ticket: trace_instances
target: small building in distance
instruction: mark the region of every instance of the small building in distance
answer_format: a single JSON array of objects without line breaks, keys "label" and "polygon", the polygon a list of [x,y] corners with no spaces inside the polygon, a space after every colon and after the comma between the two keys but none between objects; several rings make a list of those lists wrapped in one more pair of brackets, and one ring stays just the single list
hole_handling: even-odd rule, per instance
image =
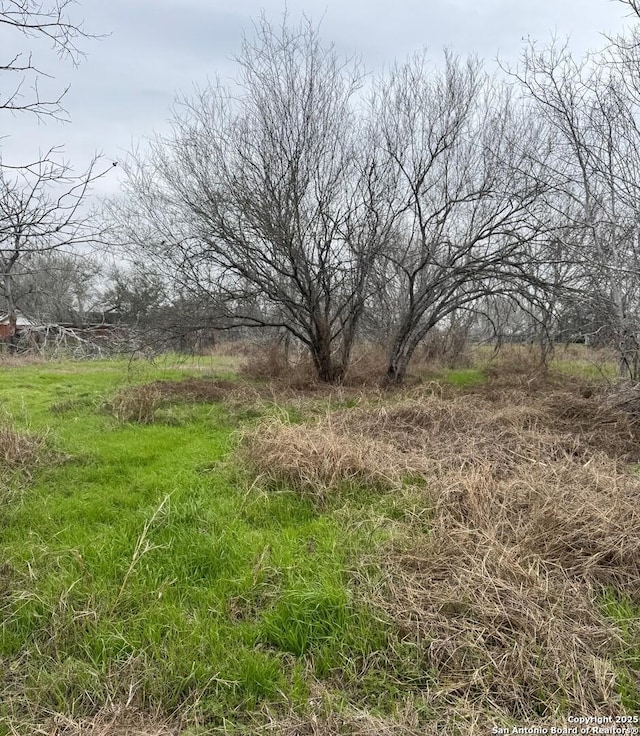
[{"label": "small building in distance", "polygon": [[17,309],[16,316],[15,333],[8,313],[4,313],[0,314],[0,339],[7,339],[14,336],[19,337],[22,333],[35,327],[35,324],[19,311]]}]

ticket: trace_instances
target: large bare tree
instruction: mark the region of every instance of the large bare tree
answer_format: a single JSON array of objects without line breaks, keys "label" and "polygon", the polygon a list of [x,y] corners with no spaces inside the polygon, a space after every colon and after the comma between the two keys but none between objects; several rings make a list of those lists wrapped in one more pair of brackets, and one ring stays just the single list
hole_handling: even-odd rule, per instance
[{"label": "large bare tree", "polygon": [[395,237],[382,262],[386,278],[386,301],[395,307],[395,320],[391,327],[387,382],[401,383],[414,351],[430,330],[459,310],[472,307],[482,295],[518,290],[533,277],[530,265],[535,252],[533,246],[543,226],[540,203],[546,187],[541,164],[531,153],[546,146],[544,127],[539,126],[513,101],[506,88],[484,75],[480,63],[472,59],[463,62],[448,54],[441,69],[430,68],[424,53],[397,67],[378,84],[373,109],[379,127],[377,154],[383,164],[394,169],[397,186],[391,192],[393,199]]},{"label": "large bare tree", "polygon": [[308,347],[320,380],[339,381],[344,373],[367,294],[369,276],[389,228],[372,203],[384,183],[384,173],[377,169],[359,118],[355,114],[355,96],[363,80],[359,64],[341,58],[332,47],[323,47],[316,28],[306,21],[294,29],[285,23],[277,30],[264,19],[257,24],[255,37],[245,39],[238,59],[238,79],[232,90],[213,84],[192,100],[183,102],[174,123],[174,134],[168,139],[156,139],[148,157],[139,157],[128,166],[129,179],[117,219],[124,227],[124,240],[145,251],[147,258],[165,262],[182,282],[204,292],[226,290],[238,323],[276,327],[288,331]]},{"label": "large bare tree", "polygon": [[616,345],[621,374],[640,379],[640,181],[640,132],[637,121],[639,109],[626,78],[627,62],[613,51],[577,62],[565,46],[553,44],[539,52],[533,45],[526,51],[518,77],[525,91],[534,102],[538,112],[557,133],[550,171],[556,182],[556,208],[564,214],[563,250],[559,258],[572,266],[573,287],[570,300],[588,305],[592,318],[591,333],[600,341]]}]

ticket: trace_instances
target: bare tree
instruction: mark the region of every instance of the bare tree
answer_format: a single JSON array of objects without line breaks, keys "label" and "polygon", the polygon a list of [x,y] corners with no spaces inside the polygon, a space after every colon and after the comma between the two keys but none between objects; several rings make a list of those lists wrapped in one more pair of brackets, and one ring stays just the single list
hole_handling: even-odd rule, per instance
[{"label": "bare tree", "polygon": [[213,84],[193,100],[182,103],[172,139],[156,139],[146,160],[140,157],[128,167],[129,178],[118,219],[127,228],[123,239],[143,251],[148,259],[162,259],[187,288],[217,293],[224,288],[239,324],[284,328],[309,348],[320,380],[339,381],[344,373],[367,294],[369,276],[388,229],[370,203],[384,182],[363,142],[366,138],[354,110],[354,96],[363,81],[359,64],[341,59],[333,49],[322,47],[317,30],[307,21],[292,29],[285,24],[277,31],[264,19],[257,25],[255,39],[245,39],[238,61],[239,73],[236,87],[231,90]]},{"label": "bare tree", "polygon": [[85,323],[90,314],[103,302],[97,280],[103,271],[102,264],[94,257],[55,249],[50,251],[34,252],[25,256],[16,271],[12,289],[15,302],[23,313],[40,324],[67,323],[79,326]]},{"label": "bare tree", "polygon": [[74,175],[68,166],[55,160],[50,153],[31,165],[17,169],[0,168],[0,293],[14,331],[19,305],[20,283],[33,274],[43,255],[54,252],[65,252],[77,246],[94,242],[98,237],[90,217],[84,208],[92,183],[106,172],[97,168],[97,160],[92,161],[88,169],[80,175]]},{"label": "bare tree", "polygon": [[[29,38],[38,39],[49,44],[59,57],[68,59],[74,64],[78,63],[82,55],[78,42],[83,39],[96,37],[87,32],[81,23],[73,20],[71,11],[77,0],[51,0],[44,2],[37,0],[0,0],[0,28],[13,30]],[[0,78],[7,81],[5,90],[0,93],[0,109],[12,112],[28,112],[38,116],[63,117],[65,112],[62,103],[67,89],[50,97],[41,97],[39,79],[51,76],[38,66],[31,51],[15,53],[11,58],[0,59],[0,72],[7,73]]]},{"label": "bare tree", "polygon": [[553,175],[556,181],[557,206],[565,215],[563,260],[573,266],[573,300],[588,303],[593,317],[593,332],[598,331],[600,339],[617,346],[621,374],[640,379],[640,290],[638,283],[640,260],[640,133],[637,123],[638,107],[624,78],[625,62],[618,57],[602,55],[577,63],[565,47],[554,44],[540,52],[532,46],[527,50],[518,78],[542,115],[558,134],[553,157]]},{"label": "bare tree", "polygon": [[390,77],[379,84],[373,108],[380,127],[378,155],[385,165],[394,167],[399,184],[393,192],[395,241],[383,260],[387,285],[387,301],[396,304],[396,319],[392,329],[387,376],[388,383],[402,382],[414,351],[430,330],[461,308],[470,307],[483,295],[520,288],[521,283],[532,277],[528,267],[541,226],[539,204],[545,185],[541,167],[531,151],[545,147],[544,131],[526,117],[526,110],[517,109],[506,89],[489,80],[475,59],[463,63],[447,54],[443,70],[431,71],[423,54],[394,69]]}]

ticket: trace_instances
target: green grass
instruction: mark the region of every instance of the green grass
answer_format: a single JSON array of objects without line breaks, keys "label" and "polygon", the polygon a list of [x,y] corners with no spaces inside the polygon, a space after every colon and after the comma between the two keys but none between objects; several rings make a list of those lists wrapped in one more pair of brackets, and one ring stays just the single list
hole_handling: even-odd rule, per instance
[{"label": "green grass", "polygon": [[[61,363],[3,368],[2,408],[16,425],[47,433],[48,442],[68,458],[36,473],[31,485],[0,519],[1,606],[0,655],[0,723],[25,724],[57,711],[74,718],[92,713],[107,701],[124,702],[134,693],[135,704],[169,714],[192,707],[193,717],[214,725],[261,704],[305,708],[310,679],[338,673],[355,687],[361,662],[385,647],[387,628],[352,598],[348,572],[363,549],[371,550],[371,530],[335,512],[319,513],[308,501],[288,492],[267,494],[254,487],[229,459],[239,421],[220,404],[182,406],[180,420],[142,425],[117,422],[104,408],[106,400],[127,383],[190,375],[191,368],[106,361],[77,365]],[[207,370],[219,375],[213,362]]]},{"label": "green grass", "polygon": [[483,371],[477,368],[469,368],[465,369],[451,369],[442,374],[441,379],[448,383],[458,387],[465,388],[481,384],[486,381],[486,377]]},{"label": "green grass", "polygon": [[[17,428],[44,435],[54,461],[37,469],[0,510],[0,736],[31,733],[58,712],[72,719],[90,717],[108,703],[129,703],[141,711],[176,717],[204,733],[234,731],[249,734],[264,714],[308,713],[319,682],[334,711],[351,709],[393,719],[409,700],[426,723],[435,716],[419,699],[440,685],[416,643],[386,620],[385,614],[363,601],[383,584],[375,553],[391,540],[404,544],[403,530],[410,525],[416,545],[429,531],[429,514],[411,494],[425,479],[406,476],[406,496],[354,486],[332,495],[322,507],[284,487],[266,489],[234,464],[238,430],[269,412],[285,412],[292,422],[329,410],[326,397],[298,405],[178,402],[160,407],[149,424],[119,421],[108,408],[117,392],[134,384],[202,375],[234,380],[232,360],[183,360],[174,355],[160,362],[105,361],[1,366],[0,412]],[[618,622],[626,639],[625,656],[616,664],[622,702],[629,713],[638,710],[637,607],[613,594],[603,602],[605,613]],[[438,378],[464,390],[488,380],[482,369],[444,371]],[[341,406],[357,405],[361,399],[345,398]]]},{"label": "green grass", "polygon": [[623,653],[616,665],[616,674],[619,682],[621,702],[628,713],[640,713],[640,627],[640,606],[627,598],[619,595],[615,590],[609,590],[602,600],[603,612],[611,619],[616,621],[623,638]]}]

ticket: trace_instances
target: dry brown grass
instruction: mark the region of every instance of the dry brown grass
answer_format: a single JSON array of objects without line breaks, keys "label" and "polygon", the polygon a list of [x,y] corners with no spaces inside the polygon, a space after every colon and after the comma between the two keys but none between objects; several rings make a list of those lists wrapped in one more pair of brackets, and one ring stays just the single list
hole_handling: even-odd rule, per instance
[{"label": "dry brown grass", "polygon": [[130,386],[120,390],[105,407],[121,422],[132,422],[144,424],[152,423],[155,419],[157,410],[169,404],[188,402],[219,402],[236,390],[236,385],[232,382],[219,379],[195,378],[174,381],[160,380],[152,383]]},{"label": "dry brown grass", "polygon": [[383,345],[372,343],[358,345],[353,349],[350,363],[343,380],[343,385],[349,387],[364,387],[369,388],[382,385],[388,365],[388,352]]},{"label": "dry brown grass", "polygon": [[[17,430],[13,427],[9,418],[0,418],[0,514],[4,504],[10,504],[18,498],[25,487],[31,482],[33,471],[47,464],[61,463],[68,457],[47,447],[45,436]],[[3,579],[3,572],[0,568],[0,595],[2,591]]]},{"label": "dry brown grass", "polygon": [[40,437],[17,431],[7,423],[0,423],[0,472],[4,470],[12,470],[18,468],[24,469],[35,466],[40,458],[44,440]]},{"label": "dry brown grass", "polygon": [[243,362],[240,369],[241,374],[249,378],[261,380],[270,379],[280,379],[287,375],[291,372],[292,367],[289,363],[286,352],[280,342],[274,342],[259,346],[254,346],[253,350],[245,354]]},{"label": "dry brown grass", "polygon": [[330,414],[325,420],[317,425],[292,425],[282,418],[274,418],[260,424],[259,428],[248,431],[244,434],[243,450],[245,458],[262,478],[274,483],[283,483],[303,493],[308,493],[319,501],[325,500],[326,494],[347,483],[357,483],[387,489],[393,486],[398,480],[398,472],[394,465],[397,459],[395,454],[379,442],[361,437],[355,438],[332,426]]},{"label": "dry brown grass", "polygon": [[[318,378],[312,361],[307,351],[302,349],[286,351],[281,341],[267,344],[245,353],[240,372],[246,377],[263,381],[272,381],[283,387],[309,391],[321,391],[327,388]],[[465,336],[461,333],[434,333],[421,345],[412,358],[408,382],[417,381],[417,374],[422,374],[426,371],[439,371],[449,368],[469,367],[474,361]],[[379,343],[363,342],[355,346],[341,385],[348,387],[368,388],[383,385],[388,365],[388,347]]]},{"label": "dry brown grass", "polygon": [[0,421],[0,505],[11,500],[18,493],[25,483],[30,481],[32,470],[46,462],[59,461],[61,457],[45,450],[45,441],[43,437],[15,430],[7,419]]},{"label": "dry brown grass", "polygon": [[182,730],[179,726],[170,724],[159,714],[150,714],[130,708],[112,708],[104,707],[92,718],[76,719],[61,715],[55,716],[46,728],[34,732],[53,736],[178,736]]},{"label": "dry brown grass", "polygon": [[488,357],[486,368],[488,376],[494,380],[524,375],[532,376],[536,374],[545,374],[547,367],[546,363],[549,356],[543,352],[538,344],[525,344],[523,345],[503,345],[498,350],[493,350]]},{"label": "dry brown grass", "polygon": [[45,364],[48,360],[44,357],[36,353],[10,353],[0,349],[0,365],[7,368],[17,368],[25,366],[38,365]]},{"label": "dry brown grass", "polygon": [[[615,662],[625,648],[620,632],[596,605],[599,593],[610,588],[640,603],[640,481],[624,463],[638,454],[637,413],[620,401],[572,387],[562,390],[522,392],[495,388],[482,394],[449,397],[415,394],[396,403],[331,412],[313,424],[292,426],[281,420],[270,420],[244,435],[243,453],[253,470],[269,480],[285,483],[324,502],[351,481],[389,491],[421,477],[422,504],[432,518],[430,535],[409,528],[404,543],[391,548],[379,562],[386,571],[386,589],[369,595],[397,626],[403,637],[414,644],[424,672],[432,672],[436,683],[432,694],[434,712],[447,722],[463,705],[471,722],[511,719],[524,723],[560,721],[565,713],[621,714]],[[300,734],[329,731],[299,730]]]},{"label": "dry brown grass", "polygon": [[148,385],[158,391],[163,400],[192,402],[219,402],[238,387],[234,382],[222,379],[204,378],[189,378],[175,381],[167,380],[160,380]]},{"label": "dry brown grass", "polygon": [[108,409],[119,422],[134,422],[144,424],[148,424],[154,421],[156,413],[162,402],[162,392],[153,384],[144,384],[146,385],[128,387],[119,391],[107,405]]},{"label": "dry brown grass", "polygon": [[619,555],[615,548],[617,528],[607,539],[611,522],[605,502],[586,492],[595,509],[590,518],[580,518],[580,498],[570,498],[575,485],[561,498],[555,494],[567,488],[544,474],[495,485],[489,475],[476,471],[441,495],[434,511],[432,532],[427,542],[392,553],[386,561],[388,593],[379,601],[409,640],[417,642],[426,669],[435,673],[439,697],[453,709],[459,699],[501,717],[527,722],[537,718],[558,718],[564,707],[573,712],[609,714],[621,712],[613,661],[623,648],[620,634],[595,606],[595,583],[619,583],[628,592],[638,588],[638,560],[625,554],[637,546],[637,535],[622,532],[626,552]]},{"label": "dry brown grass", "polygon": [[240,368],[240,374],[245,377],[270,386],[272,390],[279,393],[296,392],[303,392],[309,394],[324,393],[331,389],[330,385],[320,381],[310,356],[306,350],[295,350],[287,351],[281,342],[277,342],[264,345],[246,357]]}]

